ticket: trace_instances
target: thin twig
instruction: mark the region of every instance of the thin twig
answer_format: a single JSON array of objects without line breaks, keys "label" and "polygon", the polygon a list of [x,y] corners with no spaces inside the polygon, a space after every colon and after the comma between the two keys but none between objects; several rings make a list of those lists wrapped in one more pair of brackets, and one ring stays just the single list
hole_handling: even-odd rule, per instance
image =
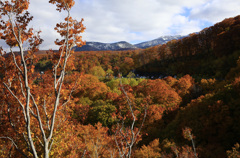
[{"label": "thin twig", "polygon": [[24,157],[28,158],[28,156],[23,153],[18,147],[17,145],[12,138],[8,137],[0,137],[0,139],[6,139],[10,140],[15,147]]}]

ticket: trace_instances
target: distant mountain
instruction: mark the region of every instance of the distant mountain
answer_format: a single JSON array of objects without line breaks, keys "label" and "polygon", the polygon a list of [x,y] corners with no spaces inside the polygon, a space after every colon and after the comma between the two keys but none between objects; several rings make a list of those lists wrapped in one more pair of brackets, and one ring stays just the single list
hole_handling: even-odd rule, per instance
[{"label": "distant mountain", "polygon": [[77,51],[99,51],[108,50],[112,51],[117,50],[127,50],[136,49],[140,48],[143,49],[154,46],[161,44],[167,43],[169,41],[176,39],[176,40],[179,39],[186,37],[186,36],[177,35],[175,36],[163,36],[153,40],[144,42],[137,44],[133,45],[125,41],[122,41],[114,43],[110,43],[92,42],[86,42],[86,45],[85,45],[81,47],[74,47],[74,50]]},{"label": "distant mountain", "polygon": [[168,42],[169,41],[176,39],[176,40],[181,39],[187,36],[175,35],[177,36],[163,36],[153,40],[144,42],[137,44],[135,44],[136,47],[144,49],[145,48],[151,47],[154,46],[161,44],[164,44]]},{"label": "distant mountain", "polygon": [[121,42],[112,43],[108,43],[92,42],[86,42],[86,45],[85,45],[81,47],[74,47],[75,51],[96,51],[109,50],[113,51],[114,50],[122,50],[137,49],[137,47],[129,43],[124,41],[119,41]]}]

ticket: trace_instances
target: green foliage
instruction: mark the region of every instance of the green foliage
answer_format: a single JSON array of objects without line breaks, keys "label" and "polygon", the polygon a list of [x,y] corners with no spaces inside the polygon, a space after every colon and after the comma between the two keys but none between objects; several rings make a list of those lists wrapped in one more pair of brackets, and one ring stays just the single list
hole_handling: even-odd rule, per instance
[{"label": "green foliage", "polygon": [[136,75],[132,72],[129,72],[127,76],[127,78],[134,78],[135,76]]},{"label": "green foliage", "polygon": [[111,80],[111,79],[115,77],[113,76],[114,72],[110,69],[109,68],[106,72],[106,78]]},{"label": "green foliage", "polygon": [[[143,81],[144,81],[144,79],[134,78],[121,78],[121,80],[122,84],[126,85],[130,85],[132,87],[136,86]],[[118,92],[120,81],[120,79],[118,78],[116,79],[111,79],[110,81],[106,82],[106,84],[109,88],[115,92]]]},{"label": "green foliage", "polygon": [[119,87],[119,82],[120,84],[119,79],[113,79],[109,81],[105,84],[109,87],[110,87],[111,91],[112,90],[117,87]]},{"label": "green foliage", "polygon": [[35,70],[38,71],[43,71],[43,72],[52,68],[53,64],[51,61],[46,58],[43,58],[39,60],[38,63],[35,64]]},{"label": "green foliage", "polygon": [[94,102],[87,97],[83,97],[79,98],[79,99],[78,103],[84,105],[90,105]]},{"label": "green foliage", "polygon": [[92,68],[89,70],[89,73],[95,76],[96,76],[101,79],[102,77],[103,79],[106,75],[106,73],[101,66],[96,66]]},{"label": "green foliage", "polygon": [[116,111],[116,107],[110,104],[111,103],[106,103],[105,101],[101,100],[96,100],[92,105],[88,114],[88,120],[91,124],[95,124],[99,122],[104,126],[106,126],[111,127],[115,121],[113,115]]}]

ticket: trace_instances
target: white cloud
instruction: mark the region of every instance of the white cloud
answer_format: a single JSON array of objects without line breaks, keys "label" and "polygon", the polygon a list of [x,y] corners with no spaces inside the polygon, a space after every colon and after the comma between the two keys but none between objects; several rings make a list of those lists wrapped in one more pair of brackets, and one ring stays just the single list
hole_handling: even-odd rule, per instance
[{"label": "white cloud", "polygon": [[232,17],[236,16],[240,14],[240,1],[238,0],[212,0],[207,3],[203,5],[199,6],[198,6],[192,11],[192,15],[189,17],[192,19],[199,19],[206,20],[213,23],[219,22],[226,18]]},{"label": "white cloud", "polygon": [[[240,14],[240,1],[236,0],[203,0],[199,1],[189,0],[140,0],[75,0],[76,4],[72,10],[71,15],[72,13],[73,18],[78,19],[84,18],[84,24],[87,28],[85,33],[83,35],[83,39],[89,41],[110,42],[123,41],[121,40],[131,42],[151,40],[159,37],[163,35],[180,34],[186,34],[199,31],[205,27],[206,27],[206,21],[208,25],[222,20],[225,18],[231,17]],[[30,12],[34,17],[33,22],[31,22],[30,27],[34,27],[38,30],[42,30],[42,37],[44,42],[40,49],[57,48],[54,44],[54,40],[59,37],[54,30],[55,25],[63,20],[66,14],[57,12],[54,5],[48,3],[49,0],[30,0]]]},{"label": "white cloud", "polygon": [[[85,8],[84,5],[90,9],[87,10],[87,15],[84,11],[85,17],[85,23],[87,27],[86,34],[84,37],[88,40],[99,41],[106,42],[110,42],[122,40],[131,41],[148,40],[159,37],[159,36],[171,33],[168,28],[172,26],[174,22],[173,17],[178,14],[184,11],[183,7],[189,7],[194,6],[202,3],[198,2],[189,1],[185,0],[182,5],[179,1],[171,1],[167,0],[163,1],[155,0],[151,0],[147,1],[143,0],[136,0],[132,1],[126,0],[103,0],[99,1],[95,0],[90,0],[89,4],[84,3],[82,7]],[[115,28],[120,28],[115,31],[111,29],[114,25]]]},{"label": "white cloud", "polygon": [[168,28],[170,33],[172,34],[181,35],[186,35],[190,33],[197,32],[201,30],[200,23],[198,20],[190,20],[189,18],[182,15],[177,15],[173,17],[173,21],[172,26]]}]

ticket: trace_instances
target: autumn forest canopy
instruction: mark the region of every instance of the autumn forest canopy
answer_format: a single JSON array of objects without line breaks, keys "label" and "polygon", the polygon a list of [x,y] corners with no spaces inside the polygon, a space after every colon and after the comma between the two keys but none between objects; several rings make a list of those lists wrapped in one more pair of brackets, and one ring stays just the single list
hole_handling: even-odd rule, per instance
[{"label": "autumn forest canopy", "polygon": [[[45,52],[38,49],[42,42],[41,34],[27,25],[34,19],[28,11],[29,0],[0,1],[0,38],[6,42],[11,51],[6,53],[1,47],[0,67],[0,157],[72,157],[98,157],[113,158],[123,157],[150,158],[165,157],[170,158],[181,157],[194,158],[198,157],[207,158],[235,158],[240,156],[240,86],[240,16],[226,19],[210,27],[179,40],[172,40],[165,44],[143,49],[116,51],[88,51],[74,52],[74,46],[82,47],[85,43],[81,36],[86,28],[83,19],[72,19],[71,14],[71,9],[74,5],[74,0],[50,0],[49,3],[55,5],[57,12],[63,12],[67,17],[56,25],[55,29],[63,39],[56,39],[55,44],[59,46],[59,51],[49,50]],[[13,52],[13,48],[18,48],[17,52]],[[22,46],[28,44],[27,50]]]}]

